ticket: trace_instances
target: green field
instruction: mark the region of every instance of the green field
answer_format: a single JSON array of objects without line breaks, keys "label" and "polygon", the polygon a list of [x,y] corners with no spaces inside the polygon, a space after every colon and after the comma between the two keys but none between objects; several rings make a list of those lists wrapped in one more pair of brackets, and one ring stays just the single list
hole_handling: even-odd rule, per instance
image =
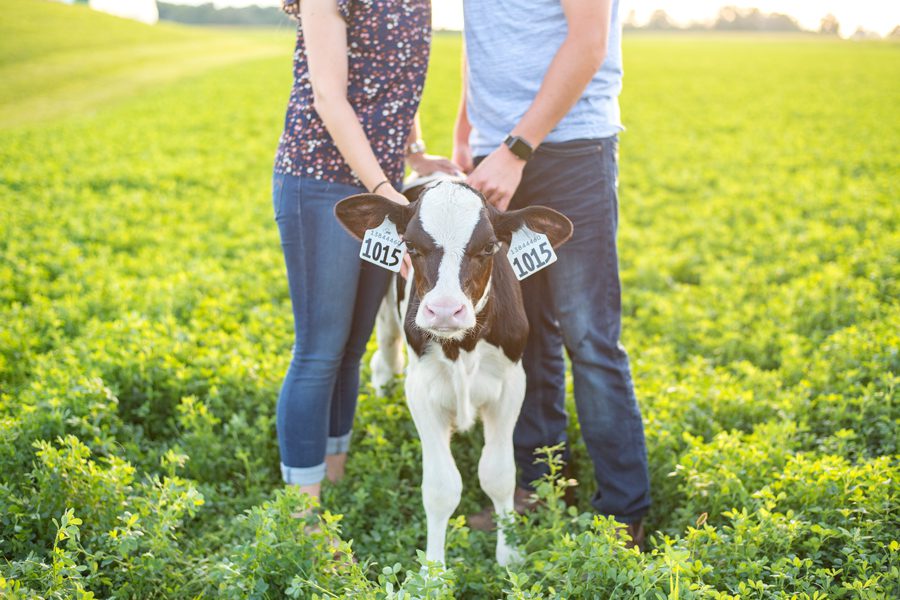
[{"label": "green field", "polygon": [[[466,490],[448,536],[448,570],[419,565],[425,534],[419,487],[419,444],[399,386],[390,397],[376,397],[367,382],[362,392],[347,479],[324,491],[322,531],[309,535],[290,515],[301,500],[281,485],[274,418],[276,397],[292,345],[291,311],[269,191],[273,158],[289,90],[292,32],[146,27],[74,7],[34,0],[0,0],[0,345],[0,596],[7,598],[357,598],[900,598],[900,159],[900,45],[803,37],[626,35],[620,182],[620,247],[625,306],[624,343],[629,350],[647,432],[654,500],[650,547],[644,555],[622,549],[611,522],[587,513],[593,486],[589,461],[580,440],[573,448],[577,507],[562,506],[564,479],[540,485],[548,505],[511,528],[526,558],[510,571],[495,566],[492,535],[469,530],[463,518],[487,502],[477,485],[478,432],[456,437],[453,445]],[[423,109],[426,139],[433,150],[447,154],[458,91],[459,36],[437,35]],[[331,544],[339,537],[345,555],[336,558]]]}]

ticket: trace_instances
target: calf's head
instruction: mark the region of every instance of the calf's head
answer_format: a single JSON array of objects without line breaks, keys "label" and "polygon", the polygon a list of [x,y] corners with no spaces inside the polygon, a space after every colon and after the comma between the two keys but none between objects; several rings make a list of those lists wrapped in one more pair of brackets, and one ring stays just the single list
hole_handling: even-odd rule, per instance
[{"label": "calf's head", "polygon": [[394,224],[405,241],[414,269],[414,290],[419,299],[415,322],[418,327],[439,338],[461,339],[475,326],[477,315],[486,305],[490,293],[495,256],[500,260],[507,260],[500,252],[503,242],[509,243],[512,233],[525,224],[534,231],[546,234],[554,248],[568,240],[572,233],[572,224],[565,216],[549,208],[534,206],[512,211],[499,212],[486,202],[481,194],[461,182],[442,181],[423,190],[417,201],[405,207],[376,194],[363,194],[349,197],[338,202],[335,208],[336,217],[355,238],[361,239],[367,229],[379,226],[387,216]]}]

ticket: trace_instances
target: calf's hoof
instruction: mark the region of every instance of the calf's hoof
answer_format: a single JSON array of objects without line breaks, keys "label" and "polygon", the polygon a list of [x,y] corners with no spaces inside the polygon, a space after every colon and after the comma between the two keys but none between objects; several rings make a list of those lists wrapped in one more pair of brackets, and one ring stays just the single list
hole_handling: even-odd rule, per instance
[{"label": "calf's hoof", "polygon": [[502,545],[498,545],[496,552],[496,558],[499,565],[504,567],[520,563],[522,562],[523,558],[519,551],[514,547],[507,544]]}]

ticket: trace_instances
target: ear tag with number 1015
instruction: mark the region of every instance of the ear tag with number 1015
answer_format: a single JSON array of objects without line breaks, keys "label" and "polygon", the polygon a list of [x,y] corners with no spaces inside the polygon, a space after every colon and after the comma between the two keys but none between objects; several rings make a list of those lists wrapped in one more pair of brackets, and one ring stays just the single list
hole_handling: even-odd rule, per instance
[{"label": "ear tag with number 1015", "polygon": [[400,270],[406,250],[405,244],[400,236],[394,223],[386,217],[379,227],[366,230],[363,238],[359,257],[367,261],[396,273]]},{"label": "ear tag with number 1015", "polygon": [[557,257],[547,236],[543,233],[535,232],[524,225],[512,234],[509,250],[507,256],[519,281],[556,262]]}]

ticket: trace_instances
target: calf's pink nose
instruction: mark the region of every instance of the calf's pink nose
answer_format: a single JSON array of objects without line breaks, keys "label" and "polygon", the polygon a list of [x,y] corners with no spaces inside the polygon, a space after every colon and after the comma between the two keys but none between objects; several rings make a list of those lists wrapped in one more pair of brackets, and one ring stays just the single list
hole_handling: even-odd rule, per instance
[{"label": "calf's pink nose", "polygon": [[430,325],[439,327],[446,326],[458,326],[465,314],[465,306],[455,301],[439,299],[435,301],[424,304],[423,307],[426,317]]}]

